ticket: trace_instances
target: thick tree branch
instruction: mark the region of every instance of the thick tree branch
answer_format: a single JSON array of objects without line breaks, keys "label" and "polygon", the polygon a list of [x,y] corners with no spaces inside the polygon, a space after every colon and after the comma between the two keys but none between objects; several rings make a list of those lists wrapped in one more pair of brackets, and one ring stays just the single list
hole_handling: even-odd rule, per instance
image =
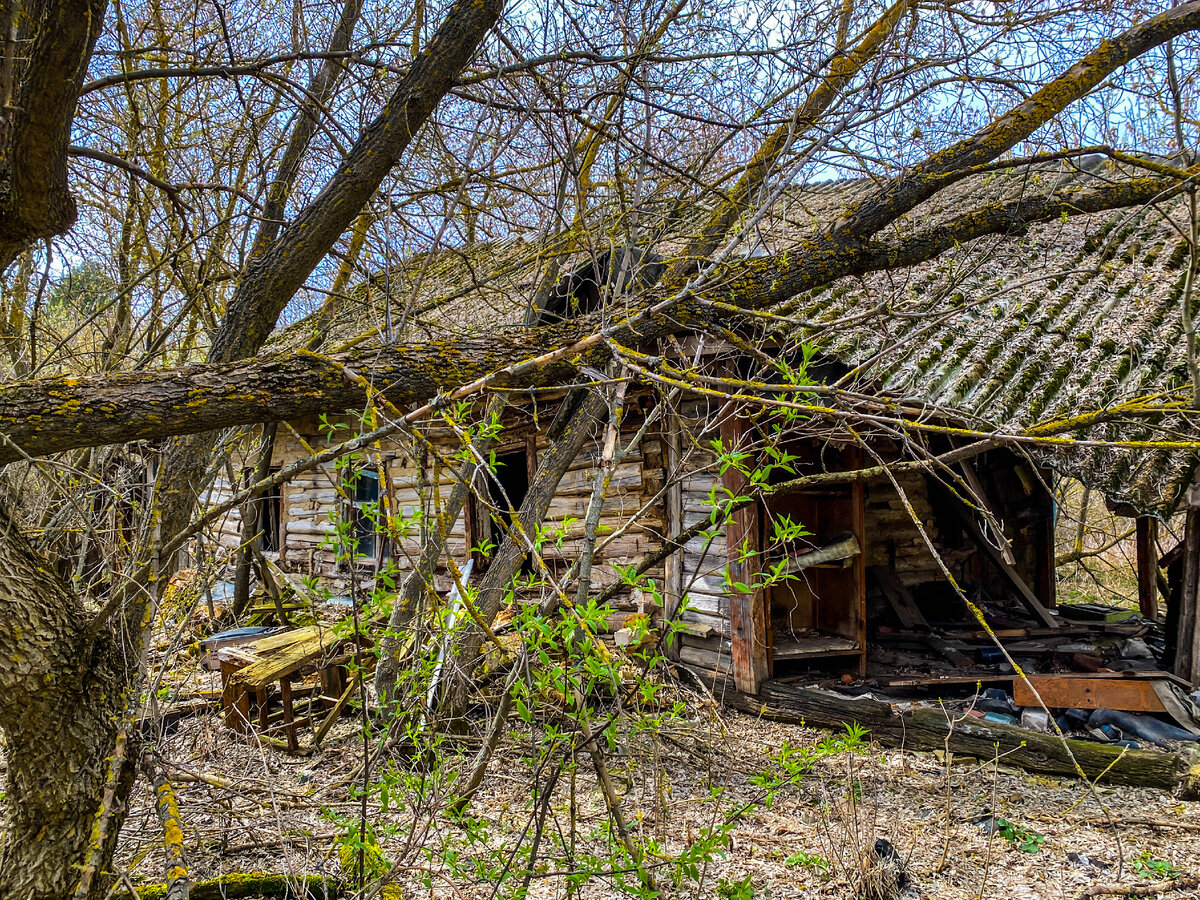
[{"label": "thick tree branch", "polygon": [[28,57],[21,69],[13,103],[0,112],[0,271],[4,270],[29,243],[61,234],[75,222],[76,206],[67,185],[67,153],[76,105],[93,47],[102,27],[108,0],[53,0],[24,11],[25,15],[36,16],[30,24]]},{"label": "thick tree branch", "polygon": [[[658,310],[654,315],[639,314],[602,330],[589,318],[541,328],[515,328],[511,332],[352,351],[330,357],[302,351],[286,356],[154,373],[125,373],[74,378],[54,378],[0,385],[0,434],[7,438],[0,450],[0,463],[77,448],[217,430],[221,428],[361,407],[367,401],[362,382],[347,375],[344,366],[365,377],[397,406],[417,404],[471,386],[514,389],[560,385],[572,379],[579,363],[601,364],[608,355],[607,339],[636,346],[653,337],[706,324],[715,314],[702,298],[690,297],[670,303],[652,292],[642,308]],[[744,309],[764,309],[841,277],[930,260],[959,243],[1061,217],[1147,203],[1179,188],[1178,180],[1142,178],[1090,190],[1070,189],[1049,195],[982,207],[952,223],[932,228],[891,244],[821,238],[778,257],[744,261],[728,267],[716,290],[722,299],[732,295]]]},{"label": "thick tree branch", "polygon": [[798,107],[788,121],[776,128],[761,145],[728,196],[722,200],[667,274],[668,281],[686,276],[688,269],[713,252],[776,169],[780,158],[795,141],[813,128],[864,66],[879,54],[911,4],[911,0],[897,0],[867,31],[859,43],[850,50],[839,47],[829,64],[829,73]]},{"label": "thick tree branch", "polygon": [[504,0],[456,0],[430,43],[415,60],[377,118],[366,129],[319,195],[303,210],[277,240],[252,261],[233,298],[214,338],[210,360],[219,363],[246,357],[255,353],[274,327],[279,314],[338,239],[345,232],[390,170],[395,166],[415,134],[473,56],[480,42],[498,19]]},{"label": "thick tree branch", "polygon": [[1098,86],[1105,78],[1137,57],[1181,34],[1200,28],[1200,0],[1190,0],[1134,26],[1115,38],[1103,41],[1091,52],[1016,107],[993,121],[974,135],[934,154],[907,172],[888,182],[874,195],[847,212],[834,229],[835,233],[867,238],[934,195],[941,188],[972,174],[975,168],[993,161]]}]

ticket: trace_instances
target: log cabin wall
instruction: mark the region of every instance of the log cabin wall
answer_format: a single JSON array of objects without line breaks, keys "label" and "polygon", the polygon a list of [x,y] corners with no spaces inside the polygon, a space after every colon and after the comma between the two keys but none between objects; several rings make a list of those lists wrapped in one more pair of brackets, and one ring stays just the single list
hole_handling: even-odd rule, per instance
[{"label": "log cabin wall", "polygon": [[[619,581],[617,565],[630,565],[662,542],[665,524],[664,445],[661,428],[652,422],[637,447],[615,468],[602,509],[598,533],[602,546],[595,555],[591,584],[597,589]],[[331,462],[305,472],[281,487],[281,540],[279,553],[266,553],[286,571],[316,576],[336,591],[345,588],[349,574],[346,564],[339,564],[334,546],[335,526],[330,514],[345,511],[346,501],[337,490],[338,471]],[[385,442],[381,452],[387,464],[394,515],[408,526],[392,542],[391,557],[401,575],[412,568],[420,554],[421,538],[417,512],[431,513],[434,504],[432,480],[437,469],[438,491],[445,501],[455,484],[451,468],[413,459],[412,449],[398,442]],[[554,575],[563,575],[580,555],[585,516],[602,452],[600,434],[581,451],[563,478],[547,512],[546,527],[557,533],[543,548],[543,556]],[[508,415],[496,449],[501,453],[531,446],[536,458],[550,445],[527,410],[517,410]],[[279,428],[271,468],[286,466],[310,455],[291,429]],[[240,540],[241,514],[236,508],[220,519],[214,530],[231,564]],[[462,566],[468,553],[468,515],[460,515],[451,528],[446,549]],[[622,441],[627,445],[640,428],[649,409],[646,398],[632,398],[622,428]],[[618,621],[631,611],[651,611],[649,595],[625,590],[613,599]],[[461,448],[448,428],[429,428],[425,434],[448,460]],[[298,422],[291,425],[316,451],[329,446],[314,422]],[[204,500],[212,506],[233,496],[228,478],[219,478]],[[442,559],[435,577],[438,590],[449,590],[452,581]],[[647,573],[661,586],[664,571],[661,564]],[[372,450],[363,466],[373,468],[375,456]],[[359,570],[365,574],[371,566],[363,563]],[[335,440],[343,440],[349,432],[340,432]]]},{"label": "log cabin wall", "polygon": [[[676,555],[681,564],[680,587],[687,601],[678,618],[685,630],[681,633],[677,654],[680,662],[707,677],[722,679],[732,674],[732,653],[729,598],[725,589],[725,569],[728,559],[724,530],[719,528],[714,537],[695,537]],[[686,399],[679,406],[679,429],[693,439],[684,441],[680,460],[675,462],[668,474],[681,483],[679,520],[683,530],[710,518],[714,489],[721,497],[721,479],[714,466],[716,456],[700,447],[705,447],[704,429],[717,413],[718,402],[701,399]]]},{"label": "log cabin wall", "polygon": [[[910,589],[932,622],[963,620],[968,612],[956,596],[890,479],[883,477],[864,483],[863,552],[865,567],[884,567]],[[1036,473],[1008,451],[996,451],[975,464],[979,479],[1012,544],[1013,568],[1047,606],[1054,603],[1053,534],[1053,503],[1044,483],[1048,473]],[[685,629],[679,642],[678,659],[709,678],[733,679],[730,601],[725,589],[725,567],[729,561],[723,529],[711,540],[695,537],[680,554],[683,586],[688,601],[680,617]],[[962,585],[981,585],[990,596],[998,598],[1013,594],[1012,583],[986,556],[961,523],[960,514],[947,504],[962,503],[935,486],[920,472],[900,472],[895,476],[919,522],[953,577]],[[703,451],[693,451],[681,476],[681,521],[684,528],[709,516],[713,488],[720,490],[721,479],[714,469],[715,456]],[[692,428],[699,446],[706,445],[700,430],[718,410],[712,403],[692,399],[681,405],[681,428]],[[892,621],[893,613],[871,577],[866,578],[869,627]]]},{"label": "log cabin wall", "polygon": [[[286,571],[315,576],[331,583],[334,588],[343,588],[350,571],[337,561],[336,530],[332,515],[345,515],[349,504],[337,488],[342,473],[330,462],[299,474],[295,479],[281,486],[280,550],[266,554]],[[417,513],[429,514],[433,501],[432,472],[422,474],[410,448],[396,442],[385,442],[381,452],[390,482],[393,514],[400,526],[391,546],[392,559],[400,571],[409,570],[419,556],[421,544]],[[344,431],[331,441],[322,435],[315,422],[300,422],[278,431],[272,461],[274,470],[310,456],[297,434],[318,451],[346,438]],[[220,543],[232,554],[240,542],[241,512],[235,509],[222,519],[219,531]],[[466,551],[466,537],[461,517],[451,529],[447,543],[448,551],[461,560]],[[228,479],[220,479],[210,494],[213,503],[229,497]],[[443,468],[438,474],[439,489],[445,497],[453,487],[452,473]],[[363,469],[374,470],[376,458],[373,450],[363,461]],[[359,568],[365,572],[372,566],[365,559]]]},{"label": "log cabin wall", "polygon": [[[893,571],[905,586],[911,588],[927,582],[942,581],[944,576],[921,534],[890,480],[882,478],[865,482],[865,560],[868,567],[883,566]],[[952,573],[961,583],[965,574],[965,564],[973,552],[951,528],[949,535],[935,512],[924,476],[918,473],[902,472],[895,475],[915,514]]]}]

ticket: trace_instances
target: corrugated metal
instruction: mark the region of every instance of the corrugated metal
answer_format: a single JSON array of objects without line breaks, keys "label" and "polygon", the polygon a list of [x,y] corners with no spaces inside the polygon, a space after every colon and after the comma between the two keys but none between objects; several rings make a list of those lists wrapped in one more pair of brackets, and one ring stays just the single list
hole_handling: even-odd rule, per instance
[{"label": "corrugated metal", "polygon": [[[1180,200],[1155,208],[1116,211],[1035,226],[1020,234],[983,238],[910,270],[874,274],[863,280],[847,281],[787,305],[796,319],[831,325],[817,336],[822,350],[857,369],[854,382],[938,408],[989,429],[1013,433],[1047,420],[1164,394],[1190,398],[1181,299],[1187,264],[1187,208]],[[1194,452],[1149,449],[1041,447],[1032,451],[1059,471],[1081,478],[1106,493],[1111,502],[1151,514],[1173,511],[1197,464]],[[1084,439],[1110,441],[1200,440],[1197,415],[1176,415],[1152,428],[1143,418],[1112,422],[1072,436]],[[956,211],[1028,189],[1028,179],[1006,176],[984,189],[978,183],[958,189],[934,208],[919,210],[909,227],[952,222]],[[774,227],[768,244],[786,243],[786,228]],[[832,323],[872,310],[876,313],[847,326]]]}]

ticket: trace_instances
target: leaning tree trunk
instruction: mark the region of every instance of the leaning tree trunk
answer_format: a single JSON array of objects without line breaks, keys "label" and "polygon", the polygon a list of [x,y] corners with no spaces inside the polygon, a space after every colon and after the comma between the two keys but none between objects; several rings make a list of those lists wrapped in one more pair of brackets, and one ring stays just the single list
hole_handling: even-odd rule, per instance
[{"label": "leaning tree trunk", "polygon": [[[475,603],[481,619],[490,625],[499,611],[510,584],[529,552],[528,536],[533,535],[544,518],[560,481],[603,419],[608,404],[599,393],[574,391],[566,397],[547,433],[552,445],[540,462],[531,485],[518,513],[516,525],[500,544],[479,587]],[[465,629],[457,642],[455,675],[448,680],[443,697],[443,712],[452,720],[460,719],[469,701],[472,673],[479,658],[484,636],[479,627],[471,626]]]},{"label": "leaning tree trunk", "polygon": [[[88,617],[70,590],[36,554],[11,521],[0,512],[0,688],[7,700],[0,707],[0,726],[6,735],[8,768],[5,789],[5,827],[0,840],[0,897],[24,900],[61,900],[72,896],[82,875],[94,859],[110,859],[117,829],[97,828],[115,758],[118,766],[108,797],[126,795],[134,773],[131,754],[112,754],[126,709],[126,663],[115,651],[115,642],[106,627],[93,636],[87,628]],[[91,896],[103,896],[104,878],[94,877]]]}]

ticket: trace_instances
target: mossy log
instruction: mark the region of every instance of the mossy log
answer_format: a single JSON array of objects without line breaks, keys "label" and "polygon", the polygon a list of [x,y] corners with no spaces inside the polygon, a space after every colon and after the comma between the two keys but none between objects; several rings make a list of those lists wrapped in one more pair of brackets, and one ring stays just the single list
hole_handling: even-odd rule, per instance
[{"label": "mossy log", "polygon": [[[278,898],[282,900],[331,900],[343,896],[345,887],[340,881],[322,876],[312,875],[293,876],[276,873],[253,872],[249,873],[229,873],[210,880],[193,884],[190,890],[190,900],[239,900],[243,898]],[[141,900],[165,900],[167,893],[167,884],[138,886],[137,891]],[[128,892],[114,895],[119,900],[133,900]]]},{"label": "mossy log", "polygon": [[[359,408],[366,402],[365,384],[386,384],[389,401],[400,406],[425,402],[436,395],[470,395],[485,384],[498,388],[560,387],[574,378],[580,364],[602,365],[609,355],[609,341],[631,347],[711,319],[711,301],[700,298],[674,299],[681,285],[668,283],[647,294],[642,312],[615,326],[599,313],[556,325],[349,351],[329,357],[303,351],[232,362],[213,362],[172,371],[106,373],[77,377],[58,376],[0,385],[0,430],[9,440],[0,447],[0,463],[78,448],[208,432],[235,425],[289,420],[325,412]],[[764,309],[845,276],[916,265],[975,238],[1008,231],[1017,220],[1024,224],[1145,204],[1178,184],[1172,179],[1136,178],[1091,189],[1071,189],[981,207],[950,226],[939,224],[891,245],[852,239],[814,238],[781,255],[729,263],[721,280],[721,294],[747,309]],[[650,314],[670,303],[670,315]],[[1091,425],[1112,411],[1099,411]],[[1200,12],[1188,10],[1188,16],[1200,20]]]},{"label": "mossy log", "polygon": [[1184,799],[1200,798],[1200,749],[1187,748],[1172,752],[1153,750],[1133,750],[1085,740],[1062,739],[1022,728],[970,718],[951,727],[948,716],[939,709],[921,708],[899,711],[886,702],[867,699],[849,699],[827,692],[769,681],[756,697],[716,685],[713,692],[731,707],[772,720],[828,728],[838,728],[854,722],[868,729],[873,738],[886,745],[916,750],[940,750],[948,747],[952,752],[988,760],[1000,755],[1004,763],[1035,772],[1064,776],[1079,776],[1066,747],[1089,778],[1101,777],[1103,783],[1157,788],[1179,792]]}]

